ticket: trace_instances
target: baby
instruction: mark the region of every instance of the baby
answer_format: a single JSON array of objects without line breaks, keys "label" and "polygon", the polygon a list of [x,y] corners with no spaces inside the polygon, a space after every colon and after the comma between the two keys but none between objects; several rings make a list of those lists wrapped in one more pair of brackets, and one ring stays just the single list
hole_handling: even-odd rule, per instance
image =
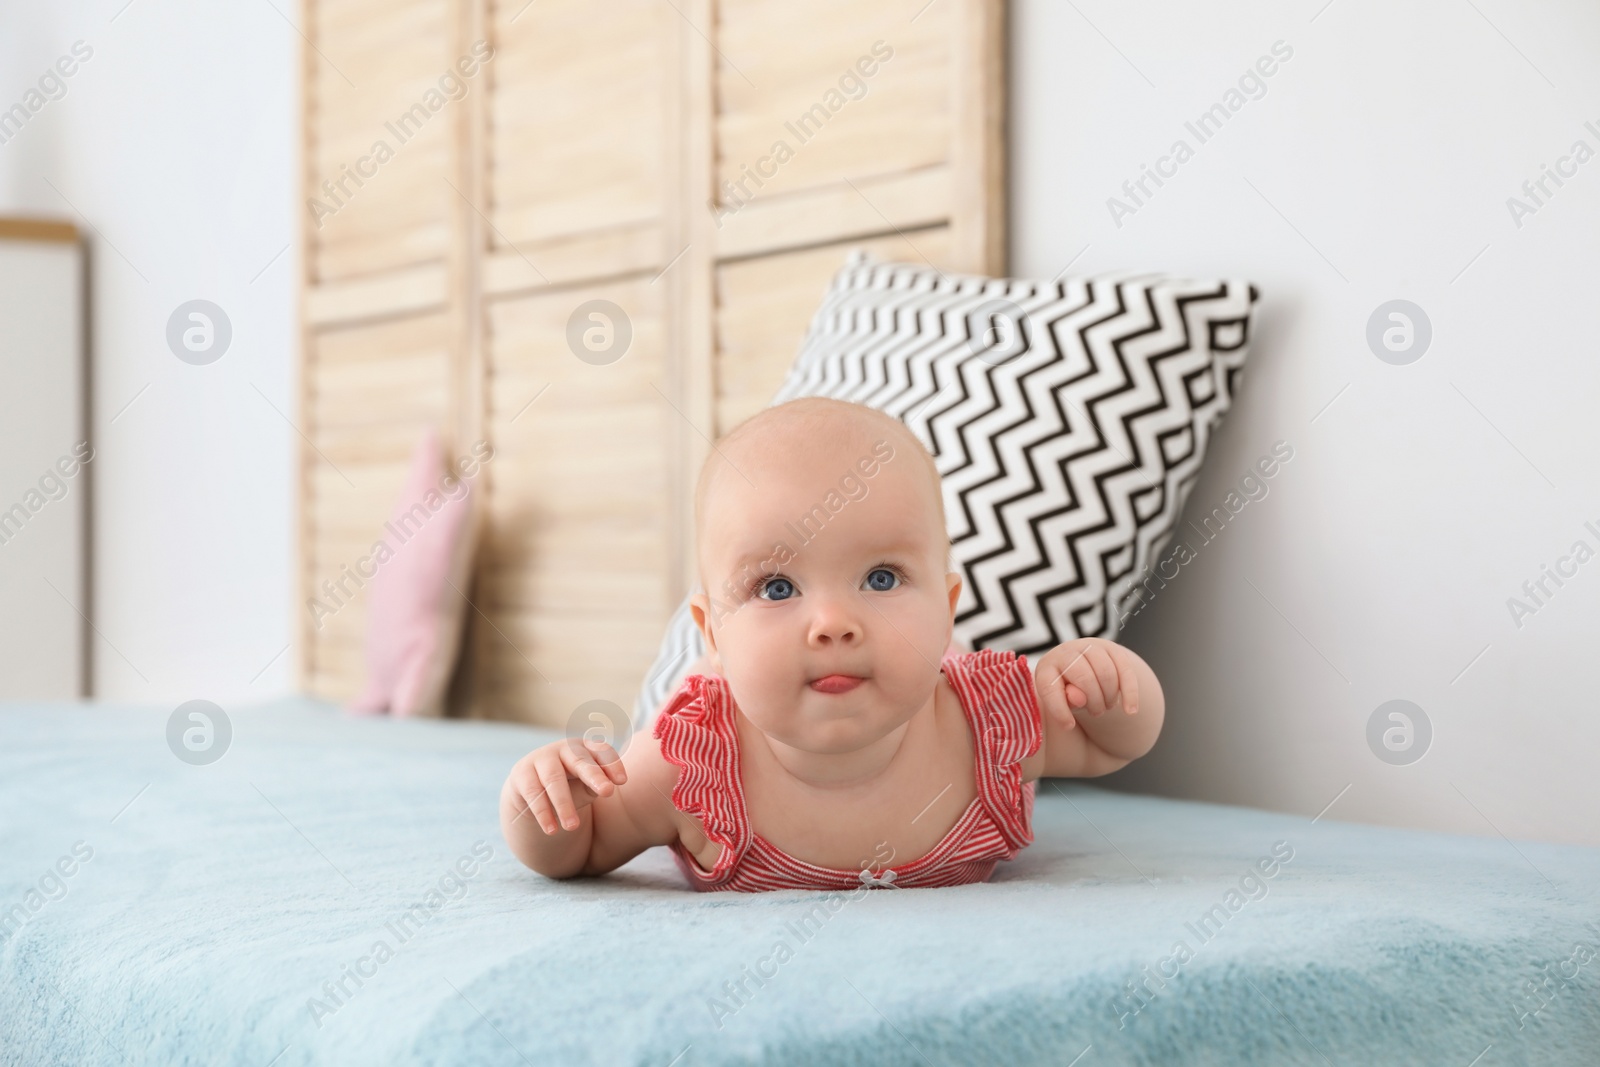
[{"label": "baby", "polygon": [[861,405],[808,397],[765,409],[732,430],[709,454],[696,486],[695,525],[702,592],[691,596],[691,611],[709,649],[663,707],[650,734],[634,735],[622,756],[602,741],[570,738],[536,749],[515,764],[501,792],[501,828],[512,851],[530,868],[551,878],[605,874],[652,846],[666,845],[694,889],[740,891],[942,886],[987,880],[997,863],[1029,844],[1036,778],[1103,775],[1148,752],[1161,730],[1165,701],[1155,674],[1139,656],[1104,638],[1071,639],[1042,654],[1031,672],[1024,656],[991,650],[969,652],[950,643],[962,578],[951,570],[939,477],[928,452],[899,420]]}]

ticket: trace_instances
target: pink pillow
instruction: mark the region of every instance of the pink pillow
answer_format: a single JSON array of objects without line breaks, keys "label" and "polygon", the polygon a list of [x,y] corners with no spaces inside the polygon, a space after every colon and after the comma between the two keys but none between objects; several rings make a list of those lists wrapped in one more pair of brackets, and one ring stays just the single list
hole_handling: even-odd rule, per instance
[{"label": "pink pillow", "polygon": [[[364,689],[350,707],[355,713],[440,716],[460,643],[476,529],[476,515],[469,481],[444,464],[437,433],[430,427],[419,442],[394,514],[374,549],[377,571],[369,581],[365,643],[366,679]],[[476,462],[469,462],[462,470],[475,474]]]}]

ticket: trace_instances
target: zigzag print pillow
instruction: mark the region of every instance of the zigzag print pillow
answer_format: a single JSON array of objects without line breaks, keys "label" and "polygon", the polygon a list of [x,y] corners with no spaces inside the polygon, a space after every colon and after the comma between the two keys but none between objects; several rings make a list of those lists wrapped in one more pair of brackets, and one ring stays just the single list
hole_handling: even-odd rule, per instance
[{"label": "zigzag print pillow", "polygon": [[[1140,579],[1170,541],[1212,434],[1232,402],[1244,364],[1257,288],[1243,280],[1193,280],[1162,275],[1121,273],[1043,282],[951,274],[925,265],[875,262],[858,251],[836,276],[773,405],[802,396],[825,396],[865,404],[900,418],[932,453],[942,479],[953,561],[965,578],[953,632],[972,647],[1011,650],[1034,658],[1063,641],[1082,636],[1114,637],[1137,601]],[[634,729],[644,729],[705,647],[684,600],[674,616],[634,709]]]}]

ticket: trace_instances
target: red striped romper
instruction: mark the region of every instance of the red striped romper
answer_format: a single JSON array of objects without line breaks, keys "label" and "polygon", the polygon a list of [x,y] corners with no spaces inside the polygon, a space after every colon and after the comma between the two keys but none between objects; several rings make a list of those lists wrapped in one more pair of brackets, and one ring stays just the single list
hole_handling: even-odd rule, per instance
[{"label": "red striped romper", "polygon": [[945,837],[925,856],[900,866],[851,870],[821,867],[792,857],[753,832],[743,793],[734,703],[725,679],[714,675],[688,676],[657,718],[653,731],[664,756],[682,771],[670,797],[675,807],[699,819],[708,837],[724,846],[712,872],[705,871],[680,840],[671,843],[674,859],[695,890],[752,892],[783,889],[909,888],[951,886],[989,880],[998,860],[1010,859],[1033,840],[1031,823],[1036,783],[1022,783],[1021,759],[1039,750],[1042,726],[1032,675],[1025,658],[1010,652],[983,650],[971,653],[947,652],[940,668],[958,696],[973,737],[977,796]]}]

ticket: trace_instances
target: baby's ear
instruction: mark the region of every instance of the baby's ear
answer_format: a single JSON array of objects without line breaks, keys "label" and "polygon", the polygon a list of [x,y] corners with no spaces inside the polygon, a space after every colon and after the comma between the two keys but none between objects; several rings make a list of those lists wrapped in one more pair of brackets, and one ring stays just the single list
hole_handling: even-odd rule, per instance
[{"label": "baby's ear", "polygon": [[689,599],[691,615],[702,636],[704,642],[708,650],[714,656],[716,652],[716,646],[714,637],[710,627],[710,622],[708,614],[710,605],[709,597],[703,593],[693,593]]},{"label": "baby's ear", "polygon": [[957,606],[963,582],[962,575],[953,571],[947,573],[946,578],[950,612],[952,624],[957,612]]}]

